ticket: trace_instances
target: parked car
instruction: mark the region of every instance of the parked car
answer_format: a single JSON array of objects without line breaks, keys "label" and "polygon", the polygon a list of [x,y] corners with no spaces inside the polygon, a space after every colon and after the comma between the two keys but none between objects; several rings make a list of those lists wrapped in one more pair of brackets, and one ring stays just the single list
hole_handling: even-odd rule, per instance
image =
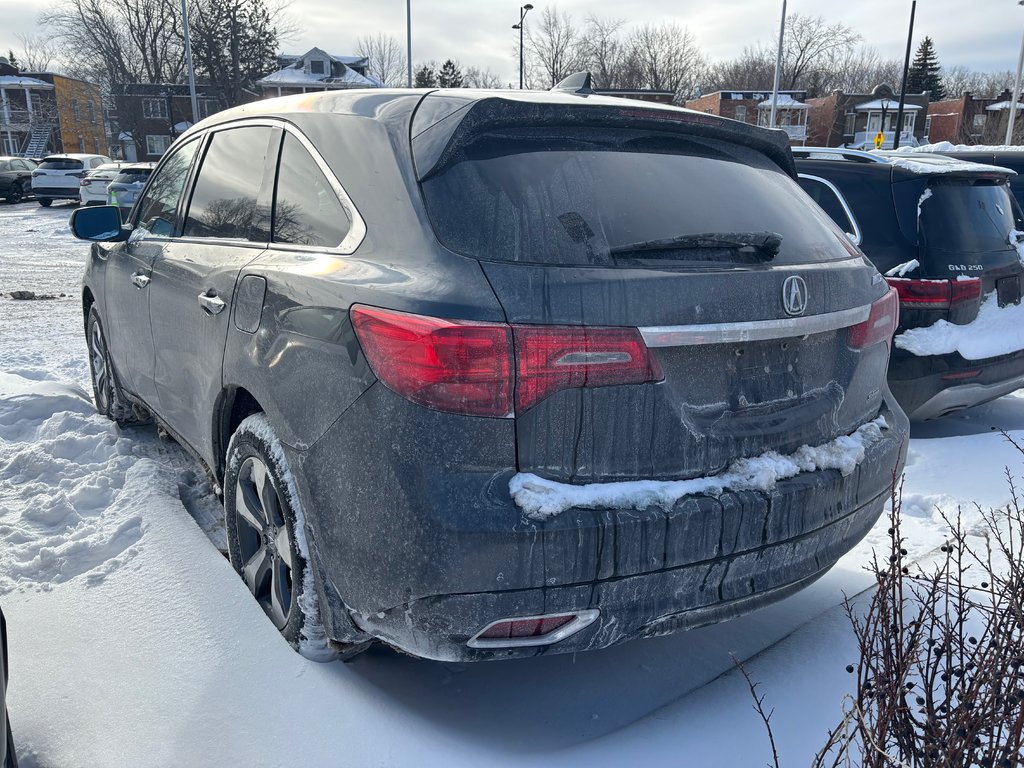
[{"label": "parked car", "polygon": [[107,203],[107,187],[118,174],[124,163],[115,161],[101,165],[89,171],[84,175],[79,183],[79,192],[80,202],[84,205],[102,205]]},{"label": "parked car", "polygon": [[13,204],[18,203],[31,194],[31,174],[36,165],[33,161],[25,158],[5,156],[0,156],[0,195],[9,203]]},{"label": "parked car", "polygon": [[17,768],[17,759],[14,746],[12,732],[6,704],[6,696],[7,682],[9,678],[8,669],[8,647],[5,617],[0,609],[0,727],[6,735],[0,742],[0,764],[5,768]]},{"label": "parked car", "polygon": [[32,173],[32,190],[41,206],[47,207],[51,205],[54,199],[80,200],[80,182],[87,172],[112,162],[109,157],[91,154],[56,154],[45,157]]},{"label": "parked car", "polygon": [[134,204],[139,194],[147,182],[156,163],[149,162],[147,163],[133,163],[123,167],[107,188],[107,196],[105,201],[110,205],[118,206],[127,212]]},{"label": "parked car", "polygon": [[[890,365],[889,384],[898,401],[913,419],[930,419],[989,401],[1024,386],[1024,349],[1014,342],[1014,334],[1000,331],[1017,325],[1023,270],[1015,233],[1024,228],[1021,211],[1010,191],[1011,170],[950,159],[932,154],[863,153],[848,149],[794,148],[802,186],[843,229],[851,234],[900,295],[900,321]],[[975,323],[987,301],[991,305],[983,322]],[[949,333],[949,323],[967,330]],[[973,335],[973,344],[956,342]]]},{"label": "parked car", "polygon": [[1013,171],[1017,174],[1011,177],[1009,182],[1010,188],[1019,205],[1024,206],[1024,151],[1019,150],[983,151],[966,148],[939,152],[934,152],[928,147],[928,153],[959,160],[1003,167]]},{"label": "parked car", "polygon": [[284,638],[307,650],[318,635],[351,652],[376,639],[431,660],[482,660],[584,650],[724,620],[782,598],[821,576],[876,523],[904,457],[909,426],[884,380],[898,302],[878,272],[799,188],[787,140],[775,132],[679,108],[594,96],[584,87],[548,93],[450,90],[336,91],[257,103],[213,115],[179,137],[161,161],[123,228],[114,206],[77,210],[70,221],[77,237],[94,240],[84,279],[83,304],[97,409],[123,424],[149,414],[200,457],[223,488],[231,562]]}]

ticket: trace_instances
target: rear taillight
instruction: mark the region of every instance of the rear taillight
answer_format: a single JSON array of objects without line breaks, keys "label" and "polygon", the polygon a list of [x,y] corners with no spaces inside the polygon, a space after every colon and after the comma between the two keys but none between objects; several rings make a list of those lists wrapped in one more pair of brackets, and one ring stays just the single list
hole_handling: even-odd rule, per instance
[{"label": "rear taillight", "polygon": [[413,402],[443,410],[470,415],[503,417],[512,415],[511,328],[506,324],[452,321],[367,307],[354,307],[351,312],[352,322],[365,355],[374,373],[386,386]]},{"label": "rear taillight", "polygon": [[905,307],[943,309],[980,299],[982,291],[982,282],[980,278],[962,278],[955,280],[923,280],[900,278],[887,278],[889,284],[897,291],[901,305]]},{"label": "rear taillight", "polygon": [[898,325],[899,313],[899,303],[896,290],[891,288],[884,296],[872,304],[868,318],[864,321],[849,328],[847,342],[849,347],[853,349],[863,349],[878,343],[890,341]]},{"label": "rear taillight", "polygon": [[351,314],[355,331],[372,370],[387,387],[414,402],[444,411],[480,416],[505,417],[524,411],[561,389],[629,384],[661,380],[661,369],[636,328],[509,325],[499,323],[452,321],[367,307],[353,307]]},{"label": "rear taillight", "polygon": [[524,411],[559,390],[582,387],[595,387],[656,381],[662,378],[660,367],[636,328],[614,328],[527,326],[514,326],[517,366],[516,411]]}]

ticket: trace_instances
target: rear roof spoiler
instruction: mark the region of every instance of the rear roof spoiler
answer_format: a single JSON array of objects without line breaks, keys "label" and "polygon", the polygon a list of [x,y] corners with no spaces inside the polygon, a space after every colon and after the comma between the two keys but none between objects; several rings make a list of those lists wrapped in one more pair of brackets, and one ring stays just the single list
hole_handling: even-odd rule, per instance
[{"label": "rear roof spoiler", "polygon": [[[737,143],[765,154],[790,176],[796,179],[796,171],[787,134],[780,130],[770,130],[695,111],[588,94],[584,89],[586,82],[573,76],[563,89],[556,86],[555,92],[536,92],[514,93],[508,96],[488,95],[471,102],[453,97],[451,106],[445,110],[438,105],[425,110],[421,104],[413,118],[412,147],[417,178],[422,181],[439,172],[459,158],[462,148],[474,137],[484,132],[516,126],[592,125],[628,128],[648,128],[682,135],[715,138]],[[424,102],[433,99],[443,100],[450,97],[441,92],[425,96]],[[429,120],[432,125],[422,126],[423,120]]]}]

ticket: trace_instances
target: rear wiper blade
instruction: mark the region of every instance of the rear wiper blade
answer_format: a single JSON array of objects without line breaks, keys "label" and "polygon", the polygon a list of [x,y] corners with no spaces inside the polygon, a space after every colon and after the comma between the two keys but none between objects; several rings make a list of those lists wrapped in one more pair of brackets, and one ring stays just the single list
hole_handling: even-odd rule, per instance
[{"label": "rear wiper blade", "polygon": [[670,238],[641,241],[615,246],[610,249],[611,254],[663,251],[709,249],[725,249],[741,251],[753,255],[757,253],[764,262],[771,259],[778,254],[783,240],[782,234],[764,231],[762,232],[719,232],[687,234]]}]

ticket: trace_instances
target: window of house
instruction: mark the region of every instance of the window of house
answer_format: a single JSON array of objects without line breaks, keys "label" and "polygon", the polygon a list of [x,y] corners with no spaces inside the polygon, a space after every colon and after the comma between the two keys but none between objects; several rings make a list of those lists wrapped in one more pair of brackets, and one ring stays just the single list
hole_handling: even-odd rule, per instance
[{"label": "window of house", "polygon": [[147,154],[153,156],[162,156],[167,150],[171,144],[170,136],[166,135],[147,135],[146,140]]},{"label": "window of house", "polygon": [[75,121],[81,121],[81,112],[80,105],[77,99],[72,99],[72,108],[73,114]]},{"label": "window of house", "polygon": [[294,136],[285,134],[278,170],[273,216],[273,242],[317,246],[338,246],[347,234],[351,223],[348,213],[339,200],[332,186],[314,159]]},{"label": "window of house", "polygon": [[930,135],[931,126],[932,122],[932,116],[926,116],[925,120],[925,124],[924,131],[926,137]]},{"label": "window of house", "polygon": [[94,137],[93,139],[94,153],[99,154],[101,153],[100,146],[100,141],[98,137]]},{"label": "window of house", "polygon": [[978,113],[973,116],[973,121],[972,125],[974,130],[980,132],[984,129],[986,122],[987,115],[984,113]]},{"label": "window of house", "polygon": [[90,99],[87,103],[87,111],[90,123],[96,123],[96,111],[94,102]]},{"label": "window of house", "polygon": [[312,59],[309,63],[310,68],[310,72],[314,74],[325,74],[325,62],[320,59]]},{"label": "window of house", "polygon": [[78,135],[78,145],[80,153],[86,153],[86,144],[85,139],[83,135]]},{"label": "window of house", "polygon": [[879,132],[882,124],[881,119],[881,112],[871,112],[868,114],[867,127],[867,131],[872,134]]},{"label": "window of house", "polygon": [[142,101],[143,115],[144,118],[167,118],[168,116],[166,99],[158,98],[149,98]]},{"label": "window of house", "polygon": [[199,99],[197,104],[198,110],[198,115],[199,119],[205,118],[219,111],[219,106],[217,100],[213,99]]},{"label": "window of house", "polygon": [[747,116],[747,109],[745,105],[741,106],[737,106],[735,110],[735,119],[739,121],[746,122]]},{"label": "window of house", "polygon": [[222,238],[268,242],[270,232],[261,231],[265,221],[270,222],[257,206],[263,179],[265,163],[273,128],[263,126],[245,126],[214,133],[200,166],[184,227],[184,236]]},{"label": "window of house", "polygon": [[856,113],[847,113],[845,117],[845,122],[844,135],[852,135],[855,133],[856,119]]},{"label": "window of house", "polygon": [[909,112],[904,114],[903,119],[903,127],[902,129],[904,133],[912,133],[914,130],[916,122],[916,112]]},{"label": "window of house", "polygon": [[181,196],[193,159],[200,144],[199,140],[192,140],[176,149],[163,163],[142,198],[136,203],[135,208],[138,213],[137,221],[139,226],[147,231],[148,236],[170,237],[176,230],[178,223],[178,209]]}]

